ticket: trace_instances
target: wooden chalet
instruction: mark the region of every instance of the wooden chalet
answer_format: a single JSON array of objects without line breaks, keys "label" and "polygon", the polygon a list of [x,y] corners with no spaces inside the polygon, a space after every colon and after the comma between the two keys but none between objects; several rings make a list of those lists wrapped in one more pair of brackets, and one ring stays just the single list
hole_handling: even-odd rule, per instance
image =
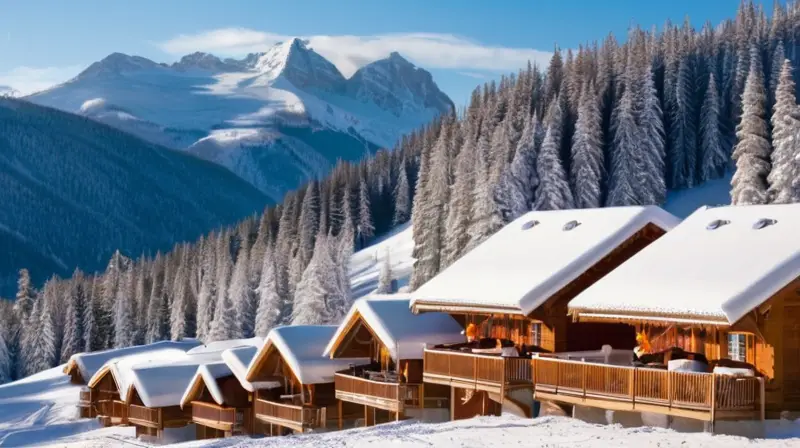
[{"label": "wooden chalet", "polygon": [[73,355],[64,370],[71,376],[71,382],[75,383],[77,378],[87,377],[86,386],[81,389],[78,407],[80,418],[96,418],[105,426],[127,424],[127,406],[121,398],[121,391],[126,390],[125,377],[124,372],[128,371],[135,364],[147,361],[166,360],[184,356],[185,352],[198,344],[193,342],[165,342],[153,344],[84,354]]},{"label": "wooden chalet", "polygon": [[[569,311],[575,321],[612,325],[626,325],[644,335],[637,367],[600,365],[542,358],[534,361],[536,395],[541,398],[602,408],[649,412],[685,417],[710,423],[711,429],[719,422],[775,418],[786,412],[800,412],[800,240],[797,233],[800,226],[800,204],[700,208],[663,238],[641,252],[570,302]],[[694,359],[692,372],[679,368],[686,358]]]},{"label": "wooden chalet", "polygon": [[338,407],[334,387],[334,373],[354,363],[361,364],[364,359],[344,359],[332,360],[322,356],[325,346],[336,330],[336,326],[299,325],[276,328],[270,331],[263,345],[247,369],[245,380],[251,384],[254,391],[253,407],[255,432],[268,435],[281,435],[306,432],[310,430],[319,431],[341,427],[343,420],[350,419],[349,408]]},{"label": "wooden chalet", "polygon": [[617,349],[632,349],[635,343],[635,332],[625,324],[599,326],[595,323],[573,322],[567,315],[567,305],[570,300],[666,233],[678,223],[678,219],[658,207],[649,206],[553,211],[532,211],[512,222],[412,293],[412,308],[414,313],[441,312],[449,313],[461,324],[470,340],[454,345],[438,345],[426,349],[424,356],[424,382],[453,387],[453,418],[468,418],[478,414],[495,414],[507,412],[528,416],[534,414],[534,404],[531,398],[532,378],[530,359],[532,353],[580,352],[597,350],[607,344]]},{"label": "wooden chalet", "polygon": [[353,364],[335,374],[335,392],[341,406],[351,406],[363,407],[364,425],[368,426],[391,420],[399,420],[409,416],[424,420],[447,420],[450,400],[449,389],[436,385],[423,385],[423,350],[426,343],[453,343],[464,340],[460,325],[445,313],[431,313],[424,315],[411,314],[409,298],[373,296],[357,300],[331,339],[324,354],[334,360],[363,358],[365,362]]},{"label": "wooden chalet", "polygon": [[260,338],[220,341],[197,347],[169,361],[138,363],[125,373],[127,388],[123,394],[124,400],[128,407],[128,424],[136,426],[136,436],[146,436],[161,439],[168,431],[186,426],[193,423],[193,410],[191,404],[181,407],[181,402],[199,367],[206,365],[217,364],[222,361],[222,355],[225,350],[258,345],[262,342]]},{"label": "wooden chalet", "polygon": [[252,384],[245,381],[246,369],[258,350],[257,346],[249,346],[225,350],[222,354],[222,361],[200,366],[185,392],[180,404],[183,409],[190,407],[192,420],[196,426],[196,439],[206,439],[248,434],[252,434],[254,423],[253,408],[254,390]]}]

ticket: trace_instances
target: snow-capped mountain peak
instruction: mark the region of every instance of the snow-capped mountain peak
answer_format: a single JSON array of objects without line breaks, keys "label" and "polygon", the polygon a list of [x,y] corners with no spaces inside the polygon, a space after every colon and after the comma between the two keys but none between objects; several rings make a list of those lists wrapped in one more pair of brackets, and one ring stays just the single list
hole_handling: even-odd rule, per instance
[{"label": "snow-capped mountain peak", "polygon": [[427,109],[433,109],[443,111],[452,110],[454,106],[451,100],[436,85],[430,73],[419,68],[396,52],[391,52],[388,58],[376,61],[366,65],[357,71],[348,81],[347,90],[348,94],[364,102],[370,101],[376,103],[382,108],[398,116]]},{"label": "snow-capped mountain peak", "polygon": [[110,75],[116,75],[143,70],[156,69],[164,68],[162,65],[143,57],[124,54],[115,52],[101,60],[92,64],[85,70],[78,75],[76,79],[95,77],[100,77]]},{"label": "snow-capped mountain peak", "polygon": [[193,69],[207,70],[213,72],[222,72],[235,71],[242,68],[241,62],[233,60],[223,61],[211,54],[202,52],[196,52],[191,54],[184,56],[177,62],[172,64],[172,68],[183,71]]},{"label": "snow-capped mountain peak", "polygon": [[333,64],[309,47],[307,41],[298,38],[294,38],[276,45],[259,57],[253,69],[263,74],[263,81],[271,82],[282,76],[296,87],[303,89],[320,89],[324,91],[337,92],[341,91],[344,86],[345,79]]},{"label": "snow-capped mountain peak", "polygon": [[406,133],[453,109],[452,103],[436,86],[428,72],[415,66],[397,53],[363,67],[350,79],[345,79],[336,66],[315,51],[306,40],[293,38],[274,46],[263,53],[252,53],[241,59],[221,59],[214,55],[200,52],[189,54],[172,64],[159,64],[143,57],[115,53],[93,64],[77,77],[63,84],[27,97],[32,102],[80,114],[159,144],[189,152],[225,166],[275,199],[309,178],[322,176],[338,159],[355,160],[380,147],[391,147]]}]

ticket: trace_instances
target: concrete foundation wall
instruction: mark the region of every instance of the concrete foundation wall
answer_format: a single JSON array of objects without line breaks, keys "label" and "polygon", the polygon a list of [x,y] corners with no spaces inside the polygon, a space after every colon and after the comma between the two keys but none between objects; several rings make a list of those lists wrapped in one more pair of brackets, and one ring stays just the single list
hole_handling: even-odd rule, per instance
[{"label": "concrete foundation wall", "polygon": [[[722,434],[740,436],[751,438],[763,438],[765,434],[765,422],[756,420],[736,421],[719,421],[715,422],[713,430],[710,422],[690,418],[671,416],[655,413],[623,411],[614,411],[579,405],[575,405],[572,410],[572,417],[593,424],[618,424],[624,427],[639,427],[644,426],[665,428],[680,432],[712,432],[716,434]],[[559,408],[550,403],[543,402],[542,409],[554,410]],[[542,415],[558,415],[558,412]]]}]

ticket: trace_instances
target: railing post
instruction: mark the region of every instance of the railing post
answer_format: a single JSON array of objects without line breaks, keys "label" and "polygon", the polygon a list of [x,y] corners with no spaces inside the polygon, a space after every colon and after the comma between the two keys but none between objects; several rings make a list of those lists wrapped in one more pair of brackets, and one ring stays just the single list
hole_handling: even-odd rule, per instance
[{"label": "railing post", "polygon": [[668,406],[671,410],[672,406],[673,396],[672,387],[673,389],[672,380],[672,373],[674,372],[667,371],[667,384]]},{"label": "railing post", "polygon": [[586,364],[584,361],[581,365],[582,388],[582,395],[585,400],[586,397]]},{"label": "railing post", "polygon": [[636,380],[636,368],[631,368],[629,372],[629,395],[630,393],[632,407],[635,408],[635,402]]}]

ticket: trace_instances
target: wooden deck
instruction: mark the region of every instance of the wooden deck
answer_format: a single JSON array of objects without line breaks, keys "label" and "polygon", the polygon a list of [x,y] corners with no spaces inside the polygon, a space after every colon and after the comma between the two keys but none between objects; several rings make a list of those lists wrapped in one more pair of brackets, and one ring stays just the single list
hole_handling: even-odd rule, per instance
[{"label": "wooden deck", "polygon": [[124,401],[118,400],[101,400],[96,403],[95,407],[97,416],[104,419],[110,425],[123,425],[128,423],[128,406]]},{"label": "wooden deck", "polygon": [[182,427],[188,424],[192,419],[191,409],[182,409],[178,406],[173,406],[161,408],[150,408],[145,406],[130,404],[128,407],[128,422],[135,425],[160,430],[167,428],[173,428]]},{"label": "wooden deck", "polygon": [[402,414],[407,407],[420,407],[422,398],[422,388],[420,384],[410,384],[370,380],[340,372],[335,374],[336,399],[364,405]]},{"label": "wooden deck", "polygon": [[191,409],[192,421],[197,424],[209,427],[223,431],[233,431],[237,423],[237,409],[232,407],[222,406],[212,403],[197,401],[191,401]]},{"label": "wooden deck", "polygon": [[510,389],[532,387],[531,363],[529,358],[517,357],[506,357],[459,352],[454,350],[426,349],[424,353],[424,368],[423,377],[425,382],[478,390],[504,395],[506,391]]},{"label": "wooden deck", "polygon": [[655,369],[618,366],[535,356],[531,362],[532,366],[535,399],[576,404],[612,410],[650,412],[690,418],[706,421],[764,419],[764,379],[751,377],[744,378],[706,373],[677,372]]},{"label": "wooden deck", "polygon": [[326,422],[326,409],[312,406],[305,406],[286,404],[260,399],[256,399],[254,407],[255,417],[263,422],[285,427],[298,432],[304,432],[310,429],[324,427]]}]

